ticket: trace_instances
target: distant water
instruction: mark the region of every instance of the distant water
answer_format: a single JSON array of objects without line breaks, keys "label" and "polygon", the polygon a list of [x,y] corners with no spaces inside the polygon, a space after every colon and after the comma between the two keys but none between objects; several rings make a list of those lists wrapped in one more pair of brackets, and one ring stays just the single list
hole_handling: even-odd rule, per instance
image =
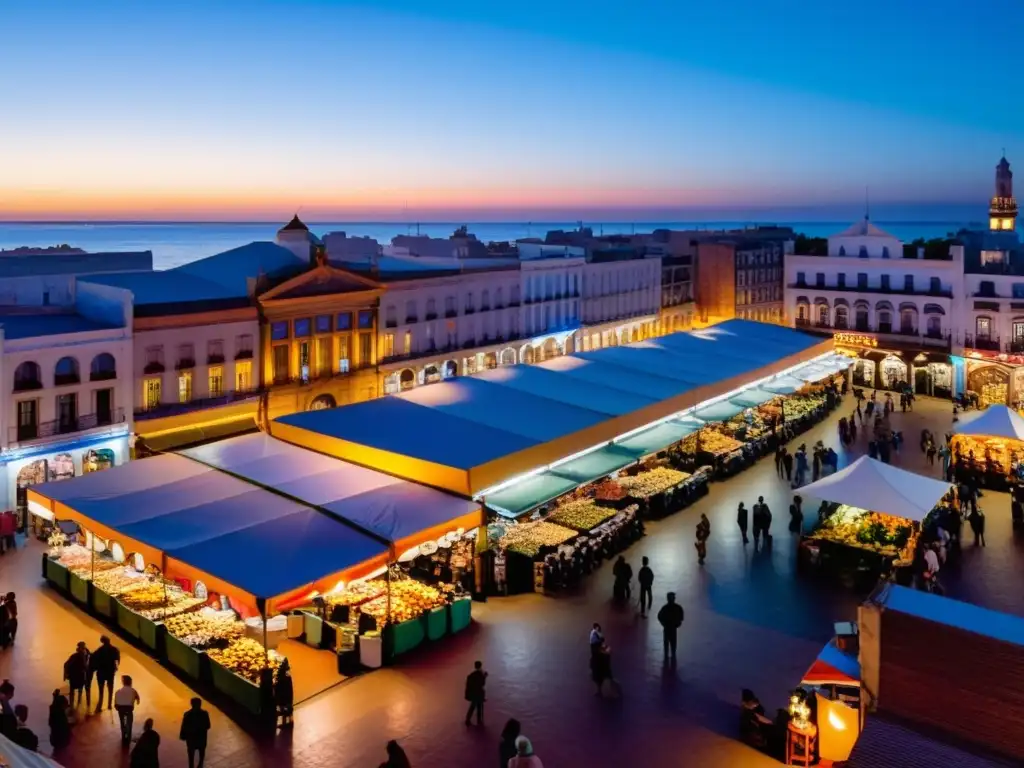
[{"label": "distant water", "polygon": [[[41,247],[66,244],[89,251],[117,251],[150,250],[154,253],[154,268],[166,269],[257,240],[272,240],[280,224],[262,223],[0,223],[0,250],[22,246]],[[321,235],[334,231],[344,231],[351,236],[369,236],[386,245],[394,235],[418,233],[435,237],[447,237],[462,223],[482,241],[509,241],[526,237],[541,237],[551,229],[576,229],[577,222],[492,223],[484,222],[436,222],[409,225],[391,222],[308,223],[313,232]],[[624,234],[648,232],[658,228],[679,229],[727,229],[766,223],[788,226],[809,236],[824,237],[845,229],[852,222],[848,219],[831,221],[679,221],[624,223],[583,222],[597,234]],[[874,221],[878,225],[904,241],[922,238],[943,237],[964,227],[978,227],[984,224],[965,218],[961,220],[917,221]]]}]

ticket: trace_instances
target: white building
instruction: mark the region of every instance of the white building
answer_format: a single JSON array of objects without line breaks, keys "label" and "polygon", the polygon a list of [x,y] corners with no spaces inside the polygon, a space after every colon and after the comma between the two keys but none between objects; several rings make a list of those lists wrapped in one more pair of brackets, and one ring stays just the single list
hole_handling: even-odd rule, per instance
[{"label": "white building", "polygon": [[[0,408],[0,479],[7,507],[18,511],[22,520],[40,531],[42,519],[52,517],[47,510],[28,510],[24,489],[38,483],[62,479],[124,463],[129,457],[129,437],[132,427],[132,372],[134,364],[131,336],[131,295],[126,291],[103,286],[78,284],[69,276],[56,285],[54,276],[13,280],[6,283],[8,294],[17,287],[16,302],[0,309],[0,378],[4,402]],[[30,305],[26,298],[45,294],[48,302]]]},{"label": "white building", "polygon": [[910,382],[919,393],[948,395],[953,390],[953,371],[950,358],[960,326],[964,297],[964,247],[952,246],[946,260],[926,259],[918,252],[905,259],[903,243],[866,219],[829,238],[827,256],[790,254],[785,261],[785,310],[796,326],[835,334],[838,345],[859,357],[853,373],[855,384],[890,388],[901,382]]}]

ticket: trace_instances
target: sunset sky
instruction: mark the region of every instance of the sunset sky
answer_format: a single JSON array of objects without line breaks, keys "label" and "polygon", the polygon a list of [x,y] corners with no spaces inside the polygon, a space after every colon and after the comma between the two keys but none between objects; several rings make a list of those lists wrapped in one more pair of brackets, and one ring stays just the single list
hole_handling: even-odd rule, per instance
[{"label": "sunset sky", "polygon": [[558,0],[345,3],[185,0],[173,3],[37,0],[2,4],[0,39],[0,219],[102,219],[277,220],[300,208],[308,218],[444,218],[481,210],[539,216],[552,209],[799,206],[860,201],[868,185],[875,200],[910,203],[977,201],[991,195],[992,171],[1002,148],[1024,168],[1024,107],[1018,97],[1024,5],[1020,0],[807,2],[781,0],[585,2]]}]

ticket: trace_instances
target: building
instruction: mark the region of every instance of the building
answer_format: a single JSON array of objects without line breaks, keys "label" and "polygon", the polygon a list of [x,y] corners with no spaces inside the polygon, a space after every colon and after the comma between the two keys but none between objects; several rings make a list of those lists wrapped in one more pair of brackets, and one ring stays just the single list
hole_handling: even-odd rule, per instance
[{"label": "building", "polygon": [[[60,291],[54,291],[56,276],[24,277],[4,282],[8,299],[14,291],[18,300],[0,308],[0,377],[4,402],[0,410],[0,480],[7,507],[17,510],[22,522],[38,534],[52,515],[44,509],[28,510],[25,489],[31,485],[70,477],[120,464],[129,459],[129,436],[132,426],[132,379],[133,359],[130,293],[115,288],[77,283],[72,276],[64,275]],[[29,301],[46,294],[47,303]]]},{"label": "building", "polygon": [[826,256],[795,254],[786,257],[786,312],[795,326],[834,334],[838,347],[859,358],[853,370],[854,385],[892,388],[902,382],[911,382],[919,394],[949,396],[954,390],[952,358],[963,298],[963,246],[952,245],[945,259],[926,259],[917,250],[907,254],[901,241],[874,225],[867,217],[829,239]]}]

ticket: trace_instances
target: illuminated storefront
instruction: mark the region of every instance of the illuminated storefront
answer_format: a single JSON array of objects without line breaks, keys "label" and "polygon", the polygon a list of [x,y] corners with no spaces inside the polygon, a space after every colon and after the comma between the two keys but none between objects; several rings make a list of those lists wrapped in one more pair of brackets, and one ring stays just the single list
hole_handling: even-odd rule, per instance
[{"label": "illuminated storefront", "polygon": [[946,351],[905,347],[897,343],[870,334],[841,332],[833,335],[836,350],[855,358],[855,365],[850,369],[851,385],[861,387],[894,390],[903,386],[911,386],[916,394],[950,398],[955,391],[952,359]]}]

